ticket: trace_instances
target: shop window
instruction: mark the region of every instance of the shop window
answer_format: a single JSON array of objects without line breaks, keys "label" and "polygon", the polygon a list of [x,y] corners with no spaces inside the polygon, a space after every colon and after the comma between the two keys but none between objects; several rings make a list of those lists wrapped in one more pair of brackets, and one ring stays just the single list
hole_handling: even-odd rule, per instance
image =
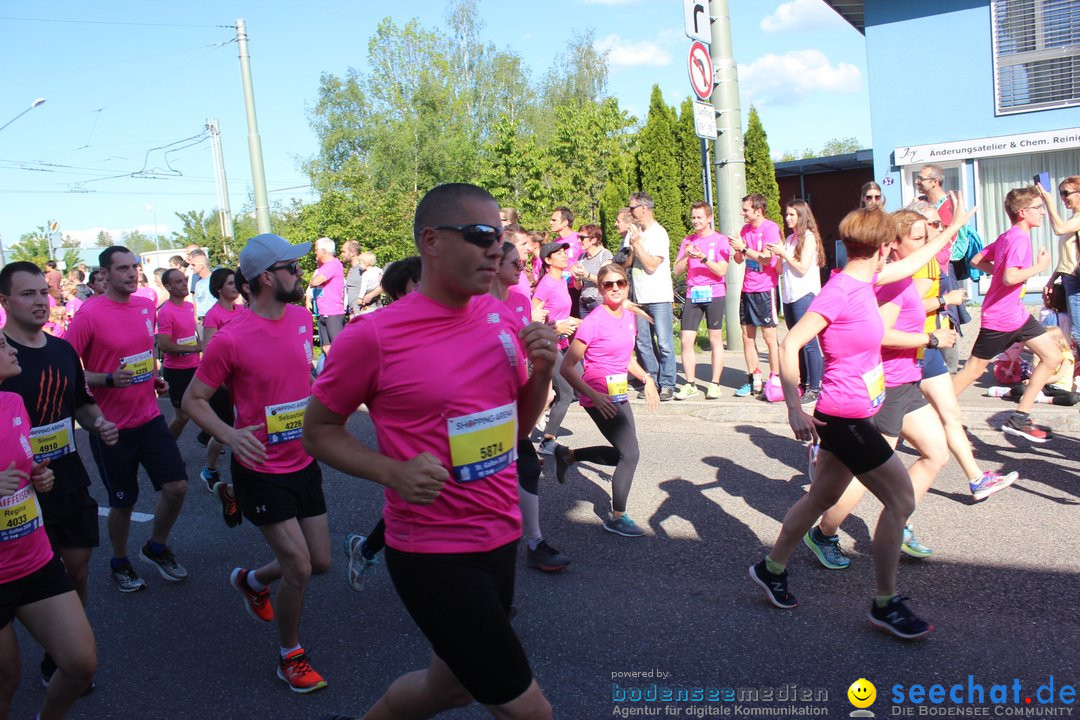
[{"label": "shop window", "polygon": [[993,34],[995,95],[996,111],[998,115],[1080,105],[1080,3],[1076,0],[991,0]]}]

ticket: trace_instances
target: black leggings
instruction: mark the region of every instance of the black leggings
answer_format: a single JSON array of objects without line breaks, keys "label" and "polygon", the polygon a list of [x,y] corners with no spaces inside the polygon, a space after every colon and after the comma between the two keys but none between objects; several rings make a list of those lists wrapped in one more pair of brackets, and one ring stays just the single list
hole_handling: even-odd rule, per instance
[{"label": "black leggings", "polygon": [[[1073,406],[1080,402],[1080,394],[1062,389],[1052,385],[1048,384],[1041,390],[1041,394],[1051,399],[1051,404],[1062,406]],[[1019,399],[1023,394],[1026,388],[1025,386],[1017,386],[1010,389],[1010,397],[1013,399]]]},{"label": "black leggings", "polygon": [[527,492],[533,495],[538,495],[538,486],[542,468],[535,447],[529,438],[525,437],[518,440],[518,452],[517,467],[519,486]]},{"label": "black leggings", "polygon": [[383,518],[380,518],[375,527],[371,530],[364,543],[362,554],[369,560],[374,559],[375,555],[385,547],[385,522]]},{"label": "black leggings", "polygon": [[555,399],[549,410],[548,420],[545,426],[544,432],[545,436],[556,437],[574,396],[574,391],[572,387],[563,377],[561,373],[561,367],[566,351],[559,351],[554,371],[553,380],[555,395]]},{"label": "black leggings", "polygon": [[584,408],[605,438],[610,442],[612,446],[594,446],[573,450],[574,462],[590,462],[615,467],[612,479],[612,509],[617,512],[624,512],[639,458],[639,449],[633,415],[629,403],[616,403],[618,414],[612,418],[604,418],[596,407],[588,407]]}]

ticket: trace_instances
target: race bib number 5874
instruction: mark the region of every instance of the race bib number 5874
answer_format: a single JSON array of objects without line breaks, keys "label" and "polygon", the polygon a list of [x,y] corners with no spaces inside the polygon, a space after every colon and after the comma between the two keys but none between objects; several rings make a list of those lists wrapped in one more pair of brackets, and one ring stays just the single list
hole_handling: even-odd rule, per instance
[{"label": "race bib number 5874", "polygon": [[448,419],[448,432],[453,476],[458,481],[464,483],[484,478],[503,470],[516,460],[517,408],[515,402],[507,405],[464,416]]}]

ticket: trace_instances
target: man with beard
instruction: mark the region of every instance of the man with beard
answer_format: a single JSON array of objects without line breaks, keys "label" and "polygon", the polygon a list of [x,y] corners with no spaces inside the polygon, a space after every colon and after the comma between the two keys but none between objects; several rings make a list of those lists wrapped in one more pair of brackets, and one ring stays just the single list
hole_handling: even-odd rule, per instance
[{"label": "man with beard", "polygon": [[109,499],[108,531],[113,553],[110,565],[112,578],[122,592],[133,592],[147,588],[126,556],[132,511],[139,495],[138,466],[143,465],[155,490],[159,491],[150,538],[140,551],[139,558],[156,567],[164,579],[171,582],[186,580],[187,572],[165,543],[182,507],[187,491],[186,469],[181,454],[158,407],[157,396],[167,395],[167,384],[159,378],[154,357],[156,309],[152,301],[135,295],[140,259],[124,246],[111,246],[100,252],[99,263],[107,281],[107,291],[86,304],[73,318],[66,337],[82,359],[88,385],[103,414],[119,428],[119,441],[111,447],[92,434],[89,442]]},{"label": "man with beard", "polygon": [[[181,405],[185,413],[214,438],[232,448],[231,478],[242,515],[260,530],[275,558],[257,569],[234,568],[230,582],[242,594],[247,612],[257,620],[268,623],[276,618],[281,646],[276,675],[299,694],[324,688],[327,682],[311,666],[298,637],[305,592],[311,573],[325,572],[330,563],[328,527],[320,466],[304,449],[301,439],[311,380],[313,331],[311,313],[299,305],[304,293],[298,260],[309,252],[311,243],[294,245],[274,234],[262,234],[250,239],[240,255],[240,269],[250,290],[251,308],[217,332],[207,348]],[[221,385],[229,386],[235,405],[235,428],[222,421],[208,403]],[[267,585],[280,578],[275,612]]]}]

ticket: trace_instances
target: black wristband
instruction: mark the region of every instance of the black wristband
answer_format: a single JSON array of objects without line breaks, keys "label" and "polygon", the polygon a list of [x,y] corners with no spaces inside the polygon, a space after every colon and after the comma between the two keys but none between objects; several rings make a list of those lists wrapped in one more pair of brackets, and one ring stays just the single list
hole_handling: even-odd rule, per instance
[{"label": "black wristband", "polygon": [[105,383],[106,387],[112,388],[116,388],[114,377],[112,373],[107,373],[105,379]]}]

